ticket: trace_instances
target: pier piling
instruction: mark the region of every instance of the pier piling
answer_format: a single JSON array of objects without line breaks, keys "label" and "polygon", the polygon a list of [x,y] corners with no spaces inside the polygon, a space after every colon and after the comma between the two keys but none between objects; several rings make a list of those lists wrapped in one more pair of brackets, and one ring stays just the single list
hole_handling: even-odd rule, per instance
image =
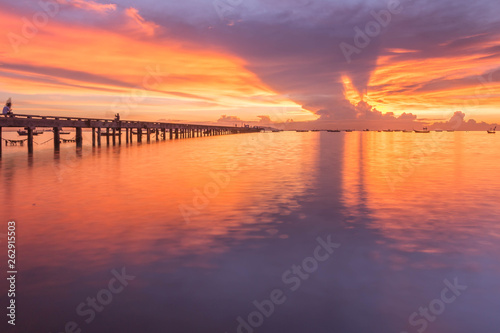
[{"label": "pier piling", "polygon": [[60,143],[61,139],[60,138],[60,129],[58,127],[54,127],[53,129],[54,139],[54,147],[55,151],[59,151],[60,149]]}]

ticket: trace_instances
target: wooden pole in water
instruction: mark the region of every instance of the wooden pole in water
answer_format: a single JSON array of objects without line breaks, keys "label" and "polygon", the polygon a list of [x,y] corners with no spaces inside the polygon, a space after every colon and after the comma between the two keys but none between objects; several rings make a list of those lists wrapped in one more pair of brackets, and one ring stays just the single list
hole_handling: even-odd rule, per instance
[{"label": "wooden pole in water", "polygon": [[97,128],[97,143],[100,148],[101,144],[101,128],[99,128],[101,127]]},{"label": "wooden pole in water", "polygon": [[110,128],[108,128],[110,127],[106,128],[106,140],[108,146],[110,143]]},{"label": "wooden pole in water", "polygon": [[3,144],[2,139],[2,127],[0,127],[0,158],[2,155],[2,148]]},{"label": "wooden pole in water", "polygon": [[76,130],[76,143],[77,147],[82,147],[83,139],[82,133],[82,129],[81,127],[77,127]]},{"label": "wooden pole in water", "polygon": [[166,129],[164,128],[162,128],[161,132],[162,130],[162,139],[165,140],[166,140]]},{"label": "wooden pole in water", "polygon": [[129,128],[126,128],[126,143],[129,143]]},{"label": "wooden pole in water", "polygon": [[147,128],[147,134],[146,132],[147,136],[147,142],[150,143],[151,136],[151,132],[150,128]]},{"label": "wooden pole in water", "polygon": [[171,127],[169,130],[169,139],[172,140],[173,138],[173,130]]},{"label": "wooden pole in water", "polygon": [[179,139],[179,129],[177,128],[175,128],[175,139]]},{"label": "wooden pole in water", "polygon": [[114,127],[112,130],[112,140],[114,146],[116,143],[116,130]]},{"label": "wooden pole in water", "polygon": [[156,141],[159,141],[159,129],[156,129]]},{"label": "wooden pole in water", "polygon": [[54,139],[54,149],[57,151],[61,150],[60,149],[60,129],[58,127],[54,127],[53,130],[54,136],[53,141]]},{"label": "wooden pole in water", "polygon": [[141,128],[137,128],[137,141],[138,143],[142,143],[142,130]]},{"label": "wooden pole in water", "polygon": [[120,128],[122,127],[118,128],[118,142],[121,146],[122,140],[122,134],[121,136],[122,132],[122,128]]},{"label": "wooden pole in water", "polygon": [[95,131],[95,127],[92,127],[92,146],[95,147],[96,143]]},{"label": "wooden pole in water", "polygon": [[31,154],[33,153],[33,128],[29,127],[28,126],[27,132],[28,130],[28,153]]}]

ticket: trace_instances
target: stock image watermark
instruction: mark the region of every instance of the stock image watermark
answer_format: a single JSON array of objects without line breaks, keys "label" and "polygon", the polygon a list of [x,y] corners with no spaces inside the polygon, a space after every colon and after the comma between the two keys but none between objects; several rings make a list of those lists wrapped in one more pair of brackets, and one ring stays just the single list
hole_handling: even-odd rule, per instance
[{"label": "stock image watermark", "polygon": [[342,42],[339,45],[345,59],[348,63],[352,63],[352,58],[354,54],[360,54],[362,50],[369,46],[372,40],[380,36],[384,30],[389,26],[392,21],[394,16],[402,13],[404,9],[403,5],[400,0],[389,0],[385,9],[378,11],[372,10],[370,14],[374,20],[368,21],[364,27],[355,26],[353,29],[354,33],[352,43]]},{"label": "stock image watermark", "polygon": [[167,72],[163,72],[158,64],[154,66],[150,65],[146,66],[144,69],[146,73],[142,79],[142,82],[133,89],[126,93],[123,93],[116,97],[111,106],[108,115],[117,113],[121,113],[121,117],[126,116],[133,110],[138,108],[148,96],[148,91],[156,90],[164,81],[164,79],[170,74]]},{"label": "stock image watermark", "polygon": [[[461,296],[463,291],[467,290],[467,286],[459,283],[458,278],[454,278],[453,283],[446,279],[443,282],[445,286],[442,290],[439,297],[431,300],[427,306],[420,306],[419,309],[411,314],[408,319],[408,323],[413,327],[415,327],[416,332],[420,333],[424,333],[430,325],[428,324],[435,322],[439,316],[443,314],[448,306],[455,302],[457,298]],[[403,331],[400,333],[409,333],[411,332]]]},{"label": "stock image watermark", "polygon": [[223,22],[224,22],[232,17],[236,14],[237,10],[238,7],[242,5],[243,1],[244,0],[213,0],[212,4],[219,17],[219,19]]},{"label": "stock image watermark", "polygon": [[[210,180],[202,186],[193,189],[193,195],[191,203],[184,203],[177,205],[185,223],[189,224],[192,218],[201,214],[203,210],[207,209],[212,201],[219,196],[221,192],[225,190],[230,184],[233,179],[241,173],[242,166],[239,160],[233,156],[225,165],[225,170],[220,171],[211,171],[208,173]],[[237,147],[236,154],[244,152],[249,154],[258,150],[264,149],[265,145],[271,144],[273,140],[273,136],[268,133],[258,133],[258,136],[253,136],[247,135],[243,141]]]},{"label": "stock image watermark", "polygon": [[7,295],[9,300],[7,308],[7,312],[8,324],[15,326],[16,324],[16,278],[17,274],[16,253],[16,221],[9,221],[7,224],[7,273],[8,288]]},{"label": "stock image watermark", "polygon": [[[448,134],[444,131],[433,131],[428,134],[431,140],[417,144],[416,148],[411,151],[407,159],[400,160],[396,165],[396,171],[390,173],[384,170],[384,176],[389,187],[392,192],[408,178],[415,174],[419,166],[423,165],[425,161],[427,161],[436,153],[442,150],[442,143]],[[450,121],[448,121],[447,126],[450,126],[450,131],[454,131],[459,130],[461,125],[465,122],[464,118],[457,117],[453,117],[458,111],[451,111],[458,109],[469,112],[475,110],[480,104],[482,99],[492,97],[496,92],[491,86],[495,81],[495,74],[500,72],[499,68],[486,74],[475,77],[480,84],[474,89],[474,98],[469,99],[464,101],[463,105],[458,105],[443,115],[445,118],[451,116]],[[466,113],[462,113],[464,117]]]},{"label": "stock image watermark", "polygon": [[50,20],[56,16],[60,11],[60,7],[61,1],[39,1],[37,2],[39,10],[34,13],[31,17],[23,17],[21,20],[21,26],[19,31],[15,32],[12,31],[7,33],[7,37],[12,48],[15,53],[19,52],[22,45],[26,45],[38,35],[39,31],[49,24]]},{"label": "stock image watermark", "polygon": [[[115,269],[111,270],[112,277],[109,281],[106,287],[99,290],[94,297],[87,297],[86,300],[78,304],[75,311],[84,323],[88,325],[94,321],[98,313],[103,312],[107,306],[111,304],[115,296],[123,292],[125,288],[129,285],[129,282],[134,280],[137,277],[126,273],[126,268],[124,267],[119,271]],[[83,323],[79,323],[75,321],[68,321],[64,326],[63,332],[80,333],[82,332]]]},{"label": "stock image watermark", "polygon": [[317,245],[314,249],[312,255],[305,258],[298,264],[294,264],[282,273],[281,280],[283,287],[274,289],[269,293],[269,297],[261,301],[255,300],[251,303],[255,310],[244,316],[238,316],[236,319],[237,324],[236,333],[253,333],[258,328],[264,325],[266,320],[270,318],[275,312],[278,306],[285,304],[288,299],[292,294],[300,289],[304,281],[306,281],[318,270],[319,266],[330,258],[335,250],[339,248],[341,244],[332,242],[331,235],[329,235],[325,238],[319,237],[316,238]]}]

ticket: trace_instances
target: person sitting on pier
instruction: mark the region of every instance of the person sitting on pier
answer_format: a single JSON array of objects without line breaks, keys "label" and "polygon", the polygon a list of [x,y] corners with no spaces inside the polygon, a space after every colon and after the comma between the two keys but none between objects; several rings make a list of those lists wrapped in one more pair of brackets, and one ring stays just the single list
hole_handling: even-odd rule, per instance
[{"label": "person sitting on pier", "polygon": [[10,97],[7,101],[5,106],[4,106],[2,114],[7,117],[7,115],[12,115],[12,104],[11,99]]},{"label": "person sitting on pier", "polygon": [[115,121],[118,122],[120,121],[120,116],[118,112],[115,116]]}]

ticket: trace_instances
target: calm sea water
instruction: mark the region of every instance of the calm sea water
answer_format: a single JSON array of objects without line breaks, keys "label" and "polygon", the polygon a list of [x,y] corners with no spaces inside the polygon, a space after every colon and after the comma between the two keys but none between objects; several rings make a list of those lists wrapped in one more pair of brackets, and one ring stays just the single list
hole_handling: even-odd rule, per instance
[{"label": "calm sea water", "polygon": [[[94,148],[86,144],[81,151],[66,143],[58,154],[53,152],[51,142],[35,146],[35,155],[28,158],[25,147],[7,147],[0,162],[1,240],[4,245],[8,219],[17,221],[17,324],[13,330],[2,313],[1,332],[211,332],[397,333],[404,332],[454,333],[497,332],[500,325],[500,170],[499,165],[500,137],[483,133],[305,133],[286,132],[239,135]],[[5,311],[7,285],[4,279],[0,299]],[[51,137],[46,134],[35,139],[39,144]],[[6,252],[0,266],[5,271]]]}]

